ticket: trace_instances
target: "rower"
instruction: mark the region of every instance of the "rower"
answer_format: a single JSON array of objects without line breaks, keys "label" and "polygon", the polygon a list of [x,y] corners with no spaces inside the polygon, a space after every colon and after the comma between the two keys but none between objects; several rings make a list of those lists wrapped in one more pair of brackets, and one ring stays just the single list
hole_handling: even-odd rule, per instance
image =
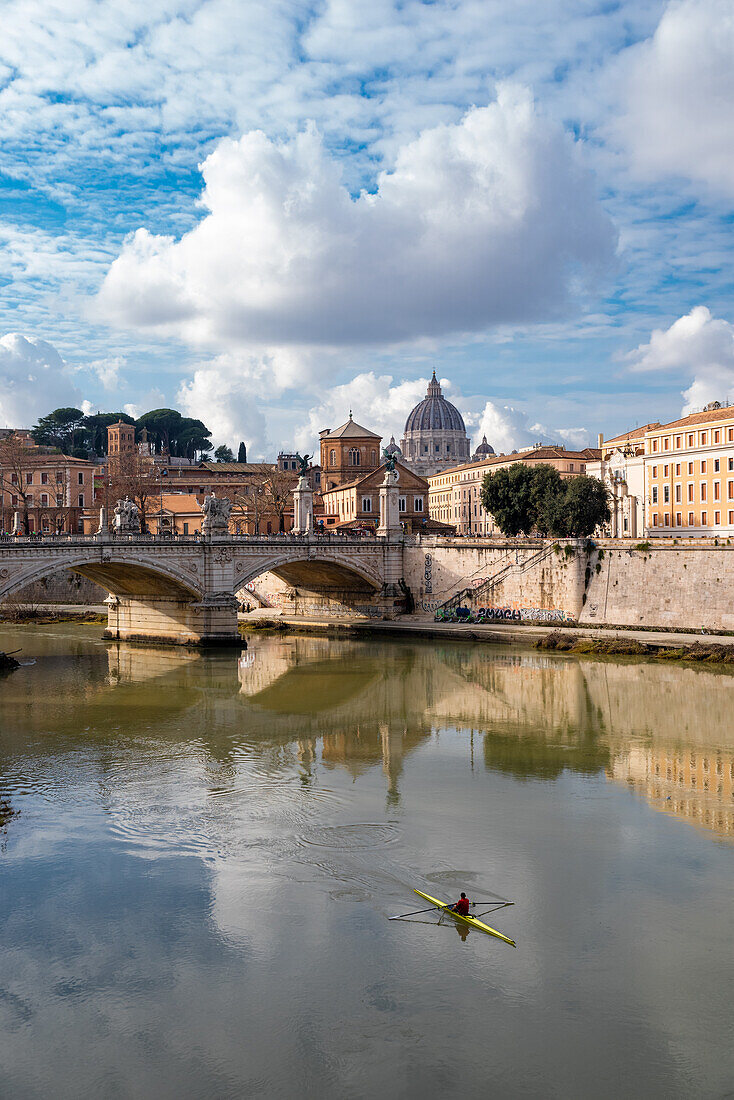
[{"label": "rower", "polygon": [[453,906],[451,911],[463,916],[468,916],[471,903],[469,901],[466,897],[465,893],[461,892],[460,898],[454,906]]}]

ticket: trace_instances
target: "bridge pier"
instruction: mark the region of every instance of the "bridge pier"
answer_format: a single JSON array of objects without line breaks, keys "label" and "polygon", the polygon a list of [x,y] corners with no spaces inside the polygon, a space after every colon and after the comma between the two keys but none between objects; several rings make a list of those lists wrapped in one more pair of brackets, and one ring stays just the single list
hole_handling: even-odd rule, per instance
[{"label": "bridge pier", "polygon": [[204,598],[199,602],[173,595],[142,596],[112,595],[105,601],[108,606],[108,625],[103,637],[114,640],[189,646],[240,646],[244,644],[238,631],[237,602],[233,596],[224,595]]}]

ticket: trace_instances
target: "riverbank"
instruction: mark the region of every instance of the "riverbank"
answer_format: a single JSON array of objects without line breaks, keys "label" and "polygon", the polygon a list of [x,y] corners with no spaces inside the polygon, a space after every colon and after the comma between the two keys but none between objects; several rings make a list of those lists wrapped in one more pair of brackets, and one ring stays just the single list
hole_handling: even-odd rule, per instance
[{"label": "riverbank", "polygon": [[[538,648],[551,648],[569,652],[642,656],[657,656],[674,652],[679,660],[713,660],[734,662],[734,635],[694,635],[690,633],[595,627],[566,627],[560,633],[557,626],[527,625],[512,622],[488,624],[437,623],[429,620],[404,617],[393,620],[369,620],[357,618],[334,620],[278,615],[263,610],[244,617],[240,625],[243,632],[263,629],[346,635],[399,635],[503,644],[523,644]],[[565,639],[560,643],[549,639]]]}]

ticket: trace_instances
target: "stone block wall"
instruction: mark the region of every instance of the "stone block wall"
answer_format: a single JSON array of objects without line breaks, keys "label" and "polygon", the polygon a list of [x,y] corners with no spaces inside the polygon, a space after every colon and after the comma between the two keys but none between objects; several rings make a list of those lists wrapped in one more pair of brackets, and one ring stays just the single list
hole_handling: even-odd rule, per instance
[{"label": "stone block wall", "polygon": [[682,543],[632,543],[628,540],[599,540],[590,558],[591,574],[580,622],[588,623],[687,630],[734,631],[734,546],[693,540]]},{"label": "stone block wall", "polygon": [[[476,600],[471,594],[462,601],[472,605],[507,609],[517,619],[532,621],[573,621],[579,618],[583,604],[587,557],[584,540],[545,541],[537,539],[482,542],[470,542],[462,540],[422,540],[420,545],[405,547],[405,580],[414,595],[417,611],[430,615],[453,595],[467,588],[477,591]],[[494,585],[487,584],[496,577]]]}]

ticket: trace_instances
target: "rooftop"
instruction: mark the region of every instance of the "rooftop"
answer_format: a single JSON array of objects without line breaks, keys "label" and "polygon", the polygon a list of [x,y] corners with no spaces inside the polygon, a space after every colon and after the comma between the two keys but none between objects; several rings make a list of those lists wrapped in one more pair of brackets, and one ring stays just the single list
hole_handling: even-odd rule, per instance
[{"label": "rooftop", "polygon": [[321,435],[322,440],[349,438],[366,438],[381,439],[381,436],[360,425],[353,421],[351,411],[349,421],[325,435]]},{"label": "rooftop", "polygon": [[734,405],[730,405],[706,410],[691,414],[683,418],[661,425],[651,425],[647,430],[662,431],[724,420],[734,419]]}]

